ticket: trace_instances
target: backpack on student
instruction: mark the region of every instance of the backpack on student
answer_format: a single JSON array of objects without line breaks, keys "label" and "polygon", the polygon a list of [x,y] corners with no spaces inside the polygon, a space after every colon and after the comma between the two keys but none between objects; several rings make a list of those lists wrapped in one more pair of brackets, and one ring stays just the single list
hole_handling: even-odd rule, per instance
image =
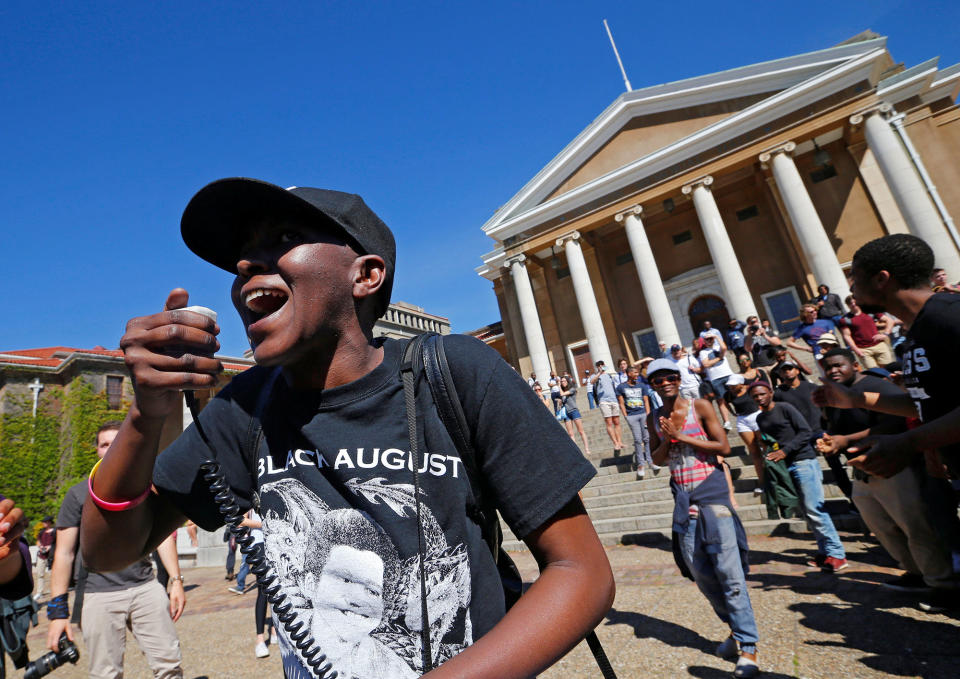
[{"label": "backpack on student", "polygon": [[[415,385],[418,374],[424,375],[433,396],[438,413],[458,451],[469,481],[474,502],[467,515],[478,524],[496,563],[504,590],[505,601],[508,609],[522,595],[522,579],[516,566],[502,546],[503,535],[495,507],[489,500],[489,494],[484,492],[472,444],[472,436],[460,402],[445,353],[442,336],[435,333],[426,333],[411,339],[405,351],[401,371],[404,387],[410,444],[413,461],[418,518],[418,543],[421,547],[420,566],[422,617],[424,621],[424,655],[429,659],[429,627],[426,607],[424,558],[422,528],[419,519],[419,481],[417,471],[420,467],[416,417]],[[594,630],[584,637],[605,679],[616,679],[616,675]],[[425,662],[424,673],[433,668]]]}]

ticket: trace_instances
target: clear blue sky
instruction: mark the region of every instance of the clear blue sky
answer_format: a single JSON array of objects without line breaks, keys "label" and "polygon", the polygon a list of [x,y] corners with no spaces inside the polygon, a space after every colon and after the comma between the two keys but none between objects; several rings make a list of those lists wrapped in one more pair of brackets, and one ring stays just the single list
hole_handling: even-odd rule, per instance
[{"label": "clear blue sky", "polygon": [[635,89],[830,46],[868,28],[888,36],[893,57],[909,66],[939,54],[942,67],[960,61],[958,2],[878,2],[715,3],[581,2],[482,3],[252,2],[129,2],[55,3],[10,1],[0,4],[0,245],[7,283],[0,299],[0,350],[56,345],[116,347],[127,318],[159,310],[170,287],[186,286],[195,302],[220,311],[223,350],[236,356],[246,348],[246,338],[227,297],[231,277],[191,255],[178,237],[181,211],[194,191],[217,177],[245,175],[285,185],[321,186],[360,193],[395,231],[399,245],[395,297],[451,318],[455,331],[471,330],[500,318],[490,283],[474,274],[480,255],[493,247],[479,229],[485,220],[613,100],[624,88],[601,21],[608,18]]}]

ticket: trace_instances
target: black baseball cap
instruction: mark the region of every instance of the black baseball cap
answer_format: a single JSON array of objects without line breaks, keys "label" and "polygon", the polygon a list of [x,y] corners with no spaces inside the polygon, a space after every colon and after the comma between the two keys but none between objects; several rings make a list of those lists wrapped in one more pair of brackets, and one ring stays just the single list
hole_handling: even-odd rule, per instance
[{"label": "black baseball cap", "polygon": [[388,226],[370,209],[359,195],[332,190],[306,187],[291,187],[287,189],[258,179],[235,177],[217,180],[200,189],[189,202],[181,219],[181,235],[186,245],[198,256],[220,268],[235,274],[240,251],[251,229],[259,225],[264,218],[286,217],[303,219],[312,224],[324,225],[345,238],[361,254],[379,255],[386,264],[385,280],[381,290],[382,313],[389,303],[394,278],[396,254],[395,238]]}]

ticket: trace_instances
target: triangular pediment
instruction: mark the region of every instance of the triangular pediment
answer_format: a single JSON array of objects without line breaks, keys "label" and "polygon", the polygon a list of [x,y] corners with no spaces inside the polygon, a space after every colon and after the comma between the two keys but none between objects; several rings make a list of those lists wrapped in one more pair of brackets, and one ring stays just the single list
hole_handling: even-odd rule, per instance
[{"label": "triangular pediment", "polygon": [[655,167],[661,156],[677,157],[703,145],[705,138],[717,139],[731,129],[761,123],[773,113],[808,105],[851,83],[851,78],[875,81],[889,60],[885,47],[887,38],[877,37],[818,51],[633,91],[622,94],[555,157],[486,223],[482,230],[499,241],[513,233],[512,223],[535,221],[540,214],[551,211],[553,205],[567,204],[588,193],[593,197],[606,188],[616,189],[628,178]]},{"label": "triangular pediment", "polygon": [[558,185],[541,203],[616,170],[639,158],[686,137],[728,117],[776,93],[767,92],[721,101],[704,103],[699,105],[636,116],[620,129],[578,168]]}]

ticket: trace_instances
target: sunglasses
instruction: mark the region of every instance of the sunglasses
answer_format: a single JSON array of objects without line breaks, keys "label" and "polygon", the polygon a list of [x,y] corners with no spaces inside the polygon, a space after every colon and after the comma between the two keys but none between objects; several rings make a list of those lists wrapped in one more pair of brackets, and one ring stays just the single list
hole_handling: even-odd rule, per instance
[{"label": "sunglasses", "polygon": [[651,385],[655,387],[663,385],[667,383],[679,383],[681,380],[680,376],[676,374],[670,374],[670,375],[655,377],[649,380]]}]

